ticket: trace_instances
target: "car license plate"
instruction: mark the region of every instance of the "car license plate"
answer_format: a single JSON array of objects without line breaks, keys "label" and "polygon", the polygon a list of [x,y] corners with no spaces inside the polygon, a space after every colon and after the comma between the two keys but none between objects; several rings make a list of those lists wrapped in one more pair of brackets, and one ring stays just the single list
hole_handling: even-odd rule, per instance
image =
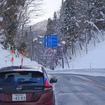
[{"label": "car license plate", "polygon": [[12,101],[26,101],[26,94],[12,94]]}]

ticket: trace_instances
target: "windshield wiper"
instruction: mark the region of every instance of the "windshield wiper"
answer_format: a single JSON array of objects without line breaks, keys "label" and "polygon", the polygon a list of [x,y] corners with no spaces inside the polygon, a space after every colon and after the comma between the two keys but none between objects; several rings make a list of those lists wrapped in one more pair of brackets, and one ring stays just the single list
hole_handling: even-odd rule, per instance
[{"label": "windshield wiper", "polygon": [[39,83],[35,81],[20,81],[19,84],[23,84],[30,83]]}]

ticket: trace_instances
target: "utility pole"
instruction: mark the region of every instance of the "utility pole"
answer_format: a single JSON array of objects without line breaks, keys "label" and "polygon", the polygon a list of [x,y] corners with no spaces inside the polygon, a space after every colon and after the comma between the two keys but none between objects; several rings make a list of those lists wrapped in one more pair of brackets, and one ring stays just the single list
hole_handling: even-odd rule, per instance
[{"label": "utility pole", "polygon": [[62,56],[62,68],[64,68],[64,60]]},{"label": "utility pole", "polygon": [[39,55],[40,57],[39,52],[39,36],[36,38],[38,38],[37,49],[38,50],[37,54],[38,60],[38,65],[40,61]]},{"label": "utility pole", "polygon": [[31,44],[31,52],[30,50],[31,57],[30,55],[31,59],[31,62],[33,60],[34,50],[33,41],[33,37],[31,27],[30,25],[30,35],[31,39],[30,44],[31,42],[30,46]]},{"label": "utility pole", "polygon": [[64,68],[64,58],[63,55],[64,57],[63,51],[63,47],[62,49],[62,68]]}]

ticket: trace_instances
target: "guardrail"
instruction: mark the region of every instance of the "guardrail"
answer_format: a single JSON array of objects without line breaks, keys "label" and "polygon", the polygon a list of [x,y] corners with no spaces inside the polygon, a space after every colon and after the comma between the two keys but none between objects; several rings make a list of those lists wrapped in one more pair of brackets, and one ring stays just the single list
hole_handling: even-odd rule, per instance
[{"label": "guardrail", "polygon": [[70,69],[56,70],[47,70],[48,72],[48,74],[81,74],[86,75],[99,76],[105,76],[105,68],[90,68],[92,69],[88,68],[90,69]]}]

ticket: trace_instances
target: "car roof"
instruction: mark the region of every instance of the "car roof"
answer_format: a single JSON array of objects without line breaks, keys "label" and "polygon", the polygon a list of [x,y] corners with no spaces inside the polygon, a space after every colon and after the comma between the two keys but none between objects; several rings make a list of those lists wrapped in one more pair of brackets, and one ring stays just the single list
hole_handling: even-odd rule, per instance
[{"label": "car roof", "polygon": [[41,66],[7,66],[9,67],[4,67],[0,69],[0,72],[4,72],[13,71],[22,71],[20,70],[25,71],[36,71],[44,73],[42,72],[44,72],[44,68]]}]

